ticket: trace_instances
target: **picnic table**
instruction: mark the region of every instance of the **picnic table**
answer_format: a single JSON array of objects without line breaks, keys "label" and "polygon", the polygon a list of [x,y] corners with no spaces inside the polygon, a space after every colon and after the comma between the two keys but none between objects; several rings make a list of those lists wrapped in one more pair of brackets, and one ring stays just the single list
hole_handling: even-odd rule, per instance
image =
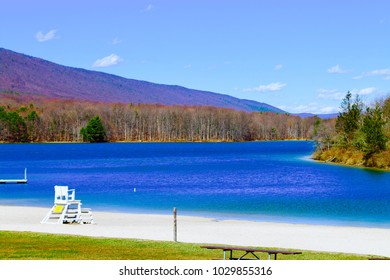
[{"label": "picnic table", "polygon": [[[268,260],[270,260],[272,255],[274,256],[274,260],[277,260],[277,256],[278,254],[289,255],[302,254],[302,252],[292,251],[273,250],[269,249],[261,249],[242,247],[220,246],[210,246],[206,245],[204,246],[200,246],[201,248],[210,249],[222,250],[223,252],[223,259],[226,260],[226,259],[233,260],[260,260],[260,257],[255,253],[267,253],[268,255]],[[239,257],[233,257],[233,251],[241,252]],[[247,258],[250,257],[252,258]]]}]

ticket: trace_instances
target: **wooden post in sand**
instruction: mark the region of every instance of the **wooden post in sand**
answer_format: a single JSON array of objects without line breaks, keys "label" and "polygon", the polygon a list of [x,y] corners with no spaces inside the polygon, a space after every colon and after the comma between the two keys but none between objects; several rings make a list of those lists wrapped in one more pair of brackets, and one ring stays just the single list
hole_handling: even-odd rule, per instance
[{"label": "wooden post in sand", "polygon": [[173,231],[174,235],[173,238],[174,236],[173,240],[174,238],[174,242],[177,242],[177,210],[175,206],[173,209],[174,225]]}]

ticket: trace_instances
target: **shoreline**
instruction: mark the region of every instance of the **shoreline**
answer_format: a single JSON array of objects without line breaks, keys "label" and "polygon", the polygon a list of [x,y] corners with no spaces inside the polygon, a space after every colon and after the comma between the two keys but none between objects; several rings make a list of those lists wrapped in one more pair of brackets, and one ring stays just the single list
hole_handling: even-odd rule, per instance
[{"label": "shoreline", "polygon": [[362,165],[354,165],[340,162],[326,161],[318,159],[313,158],[312,155],[311,158],[314,162],[320,163],[333,165],[342,167],[346,167],[359,169],[373,171],[377,171],[390,172],[390,168],[369,167]]},{"label": "shoreline", "polygon": [[[326,152],[332,151],[334,152],[327,156],[331,156],[327,159],[323,159],[322,156],[326,151],[323,151],[315,150],[311,156],[311,158],[315,161],[322,163],[331,164],[338,166],[347,167],[351,167],[365,170],[382,171],[388,172],[390,171],[390,167],[389,162],[387,165],[383,166],[369,166],[365,165],[365,161],[361,158],[362,161],[348,163],[349,160],[351,160],[353,155],[347,158],[339,158],[336,153],[340,153],[340,148],[332,148]],[[359,151],[350,150],[346,149],[342,150],[341,148],[342,154],[350,152],[356,153]],[[386,150],[379,153],[377,153],[371,156],[371,160],[375,155],[377,156],[384,153],[388,152],[388,150]],[[338,159],[340,160],[338,161],[334,161]],[[339,151],[336,150],[339,149]]]},{"label": "shoreline", "polygon": [[[356,220],[337,220],[325,218],[319,218],[291,216],[285,217],[286,216],[253,214],[240,213],[208,212],[196,212],[189,210],[178,209],[179,211],[179,215],[183,217],[201,218],[219,221],[235,221],[248,222],[263,223],[286,224],[296,225],[319,226],[341,227],[364,228],[390,229],[390,222],[385,222],[371,221],[371,222]],[[165,216],[172,217],[172,210],[141,209],[135,208],[128,209],[120,208],[96,207],[92,206],[92,212],[125,215],[130,215]],[[45,205],[39,204],[30,204],[8,203],[4,200],[0,200],[0,211],[2,206],[7,207],[41,208],[49,209]]]},{"label": "shoreline", "polygon": [[[385,256],[390,258],[390,229],[347,226],[315,225],[249,221],[243,220],[222,220],[211,218],[178,215],[177,225],[178,229],[178,242],[206,244],[220,244],[265,247],[274,247],[290,249],[322,251]],[[173,241],[173,216],[161,214],[133,214],[117,212],[92,212],[96,224],[89,225],[67,224],[43,224],[39,223],[51,208],[0,205],[0,231],[16,231],[79,235],[95,237],[125,238],[147,240]]]},{"label": "shoreline", "polygon": [[[108,144],[123,143],[127,144],[146,143],[203,143],[234,143],[267,142],[279,142],[298,141],[302,142],[309,141],[315,141],[311,139],[260,139],[258,140],[237,141],[229,140],[207,140],[209,141],[196,140],[192,141],[186,140],[158,141],[159,140],[153,141],[114,141],[100,142],[100,144]],[[0,141],[0,144],[95,144],[95,143],[80,141],[66,141],[32,142],[4,142]]]}]

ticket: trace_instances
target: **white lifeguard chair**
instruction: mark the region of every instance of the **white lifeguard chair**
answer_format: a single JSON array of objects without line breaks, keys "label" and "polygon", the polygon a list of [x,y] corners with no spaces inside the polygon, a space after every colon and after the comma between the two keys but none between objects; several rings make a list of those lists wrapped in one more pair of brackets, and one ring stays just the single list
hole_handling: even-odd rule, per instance
[{"label": "white lifeguard chair", "polygon": [[68,186],[55,186],[54,189],[55,193],[54,198],[54,205],[48,213],[40,223],[65,224],[70,223],[89,224],[93,224],[94,222],[90,208],[81,208],[82,204],[80,200],[75,200],[75,189],[69,189]]}]

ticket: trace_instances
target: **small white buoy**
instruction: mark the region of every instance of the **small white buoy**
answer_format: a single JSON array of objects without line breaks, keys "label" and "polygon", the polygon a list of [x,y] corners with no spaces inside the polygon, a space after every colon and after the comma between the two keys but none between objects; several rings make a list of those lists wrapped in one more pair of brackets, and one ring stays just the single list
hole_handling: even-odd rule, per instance
[{"label": "small white buoy", "polygon": [[134,186],[134,192],[136,192],[136,188]]}]

